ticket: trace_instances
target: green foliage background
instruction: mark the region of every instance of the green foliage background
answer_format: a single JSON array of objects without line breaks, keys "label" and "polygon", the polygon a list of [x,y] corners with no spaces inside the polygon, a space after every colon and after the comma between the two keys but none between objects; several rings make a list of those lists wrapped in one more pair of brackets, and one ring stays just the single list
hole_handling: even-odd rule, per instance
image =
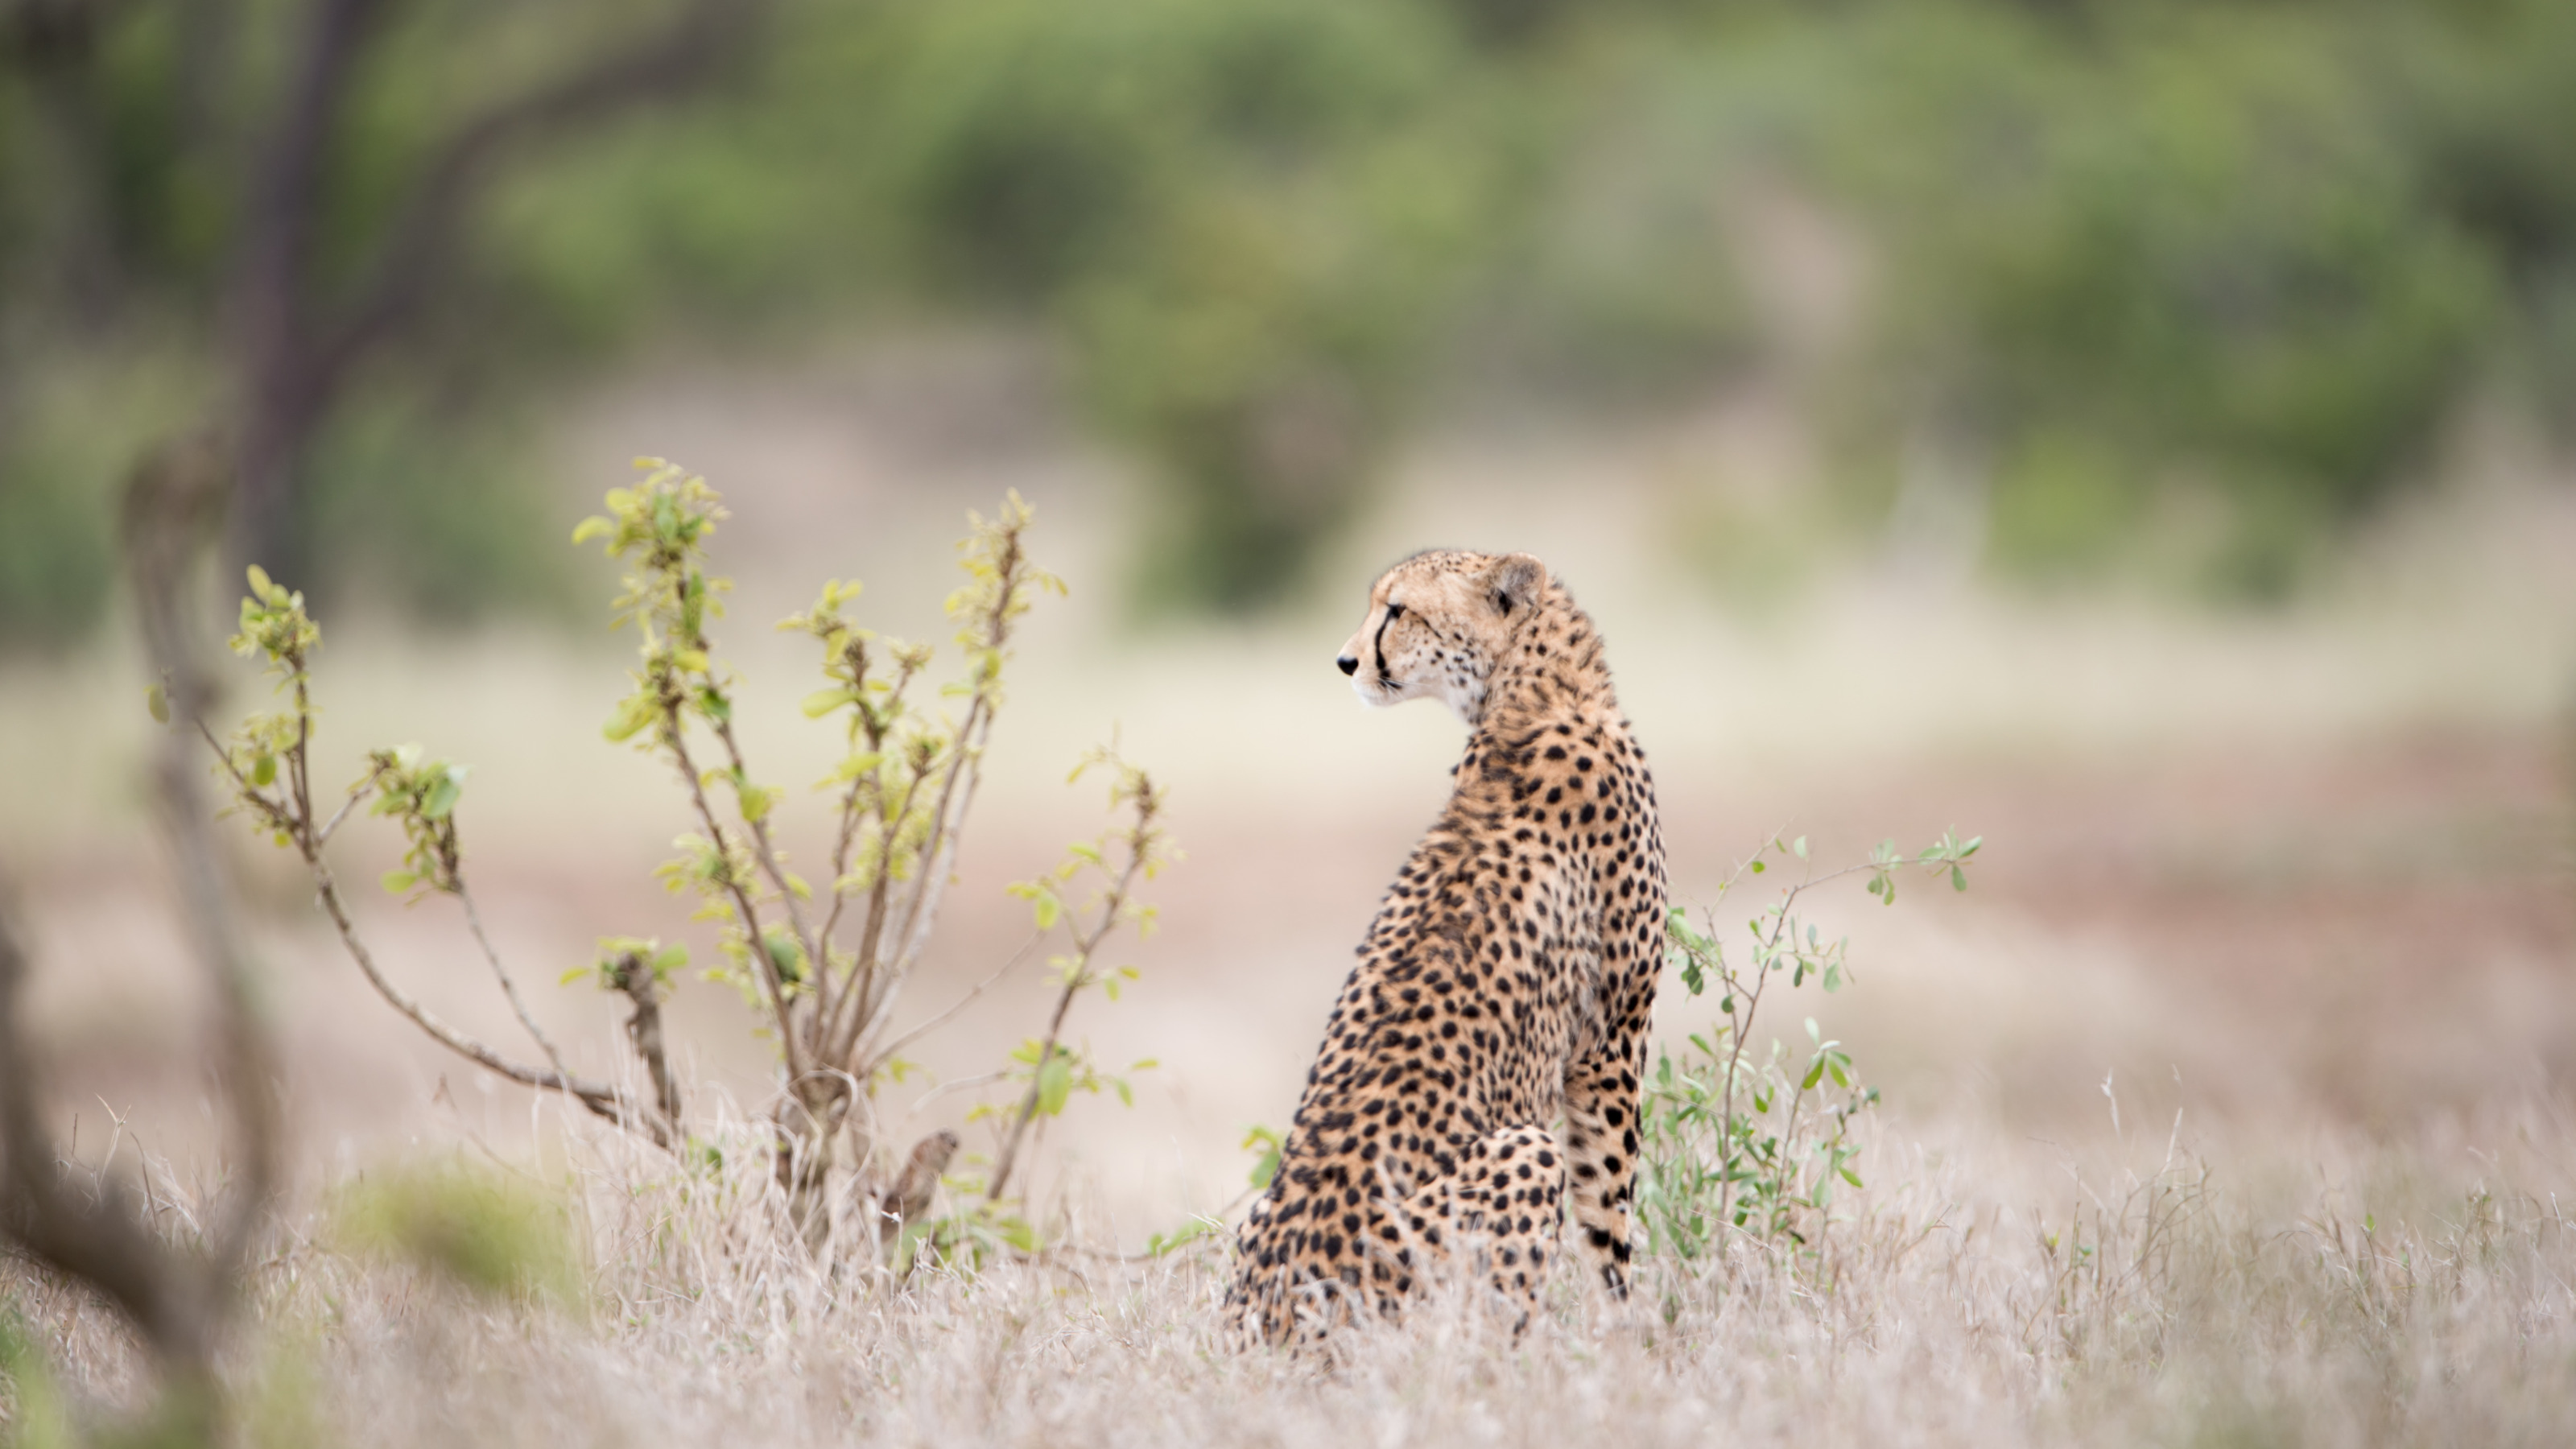
[{"label": "green foliage background", "polygon": [[[513,551],[543,505],[524,459],[553,389],[674,337],[761,347],[827,331],[972,319],[1049,338],[1088,419],[1150,478],[1140,592],[1165,606],[1254,608],[1296,587],[1311,549],[1354,515],[1391,446],[1442,390],[1505,387],[1575,410],[1681,397],[1780,345],[1757,321],[1727,222],[1752,181],[1793,186],[1855,229],[1874,263],[1865,336],[1822,400],[1841,486],[1865,517],[1918,429],[1970,438],[1992,471],[1991,562],[2029,576],[2092,576],[2175,516],[2219,519],[2192,577],[2232,596],[2278,596],[2341,528],[2426,474],[2427,448],[2472,391],[2563,419],[2576,384],[2576,8],[2543,0],[1846,0],[1636,0],[1586,7],[1527,0],[781,0],[750,62],[715,88],[506,159],[426,326],[369,368],[315,450],[299,550],[435,616],[543,598],[542,568]],[[209,58],[181,0],[137,0],[119,11],[77,96],[22,53],[0,60],[0,601],[13,647],[77,639],[106,604],[112,486],[141,446],[224,396],[222,276],[241,239],[237,138],[268,124],[300,5],[242,3],[230,54]],[[426,151],[479,104],[637,28],[637,6],[554,0],[406,7],[367,70],[353,123],[332,156],[324,284],[364,274],[364,246]]]}]

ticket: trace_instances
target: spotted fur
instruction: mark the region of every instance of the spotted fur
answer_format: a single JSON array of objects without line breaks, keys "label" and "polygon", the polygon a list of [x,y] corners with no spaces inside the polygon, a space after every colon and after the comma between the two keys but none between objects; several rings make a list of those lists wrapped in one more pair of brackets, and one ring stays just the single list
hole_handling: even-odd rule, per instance
[{"label": "spotted fur", "polygon": [[1562,1239],[1562,1208],[1570,1196],[1582,1254],[1612,1291],[1625,1293],[1639,1088],[1666,917],[1666,873],[1651,776],[1615,701],[1597,630],[1536,558],[1435,550],[1401,562],[1375,582],[1366,619],[1337,662],[1372,705],[1438,697],[1471,726],[1449,805],[1396,877],[1333,1010],[1271,1185],[1244,1223],[1228,1311],[1247,1339],[1300,1342],[1361,1310],[1393,1316],[1426,1276],[1463,1261],[1526,1319]]}]

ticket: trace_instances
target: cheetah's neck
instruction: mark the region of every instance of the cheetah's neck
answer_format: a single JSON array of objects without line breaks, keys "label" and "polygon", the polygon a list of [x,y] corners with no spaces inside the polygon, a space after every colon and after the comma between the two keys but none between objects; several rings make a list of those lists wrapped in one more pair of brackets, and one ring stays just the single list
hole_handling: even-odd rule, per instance
[{"label": "cheetah's neck", "polygon": [[1615,725],[1621,719],[1600,637],[1591,620],[1560,587],[1551,587],[1489,673],[1474,723],[1479,733],[1509,732],[1540,721],[1581,717]]}]

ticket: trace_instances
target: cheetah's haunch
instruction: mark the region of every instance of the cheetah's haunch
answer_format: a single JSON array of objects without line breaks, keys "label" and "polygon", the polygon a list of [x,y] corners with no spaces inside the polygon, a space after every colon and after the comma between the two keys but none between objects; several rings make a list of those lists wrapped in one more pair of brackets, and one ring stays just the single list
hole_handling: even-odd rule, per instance
[{"label": "cheetah's haunch", "polygon": [[1667,882],[1651,777],[1615,701],[1596,629],[1535,557],[1434,551],[1403,561],[1376,581],[1365,621],[1336,662],[1371,704],[1439,697],[1471,726],[1451,802],[1397,876],[1336,1004],[1270,1186],[1244,1223],[1227,1312],[1248,1338],[1302,1341],[1363,1307],[1391,1316],[1422,1277],[1463,1258],[1527,1314],[1560,1241],[1562,1205],[1570,1193],[1582,1250],[1613,1291],[1624,1292],[1639,1086],[1664,931]]}]

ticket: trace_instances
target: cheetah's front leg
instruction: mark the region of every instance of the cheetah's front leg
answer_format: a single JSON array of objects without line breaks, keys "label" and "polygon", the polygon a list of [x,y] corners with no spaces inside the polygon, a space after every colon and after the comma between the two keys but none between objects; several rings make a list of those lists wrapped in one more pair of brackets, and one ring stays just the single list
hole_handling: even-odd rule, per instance
[{"label": "cheetah's front leg", "polygon": [[1570,1166],[1569,1190],[1583,1252],[1613,1293],[1625,1297],[1631,1249],[1629,1227],[1639,1139],[1637,1113],[1646,1042],[1643,1032],[1635,1032],[1585,1057],[1569,1075],[1566,1090],[1567,1125],[1564,1143]]}]

